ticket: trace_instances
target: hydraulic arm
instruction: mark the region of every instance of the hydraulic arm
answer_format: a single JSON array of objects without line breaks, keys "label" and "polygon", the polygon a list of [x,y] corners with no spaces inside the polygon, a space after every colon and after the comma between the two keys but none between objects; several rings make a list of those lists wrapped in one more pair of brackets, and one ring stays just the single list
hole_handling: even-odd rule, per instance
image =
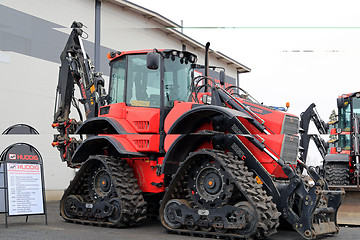
[{"label": "hydraulic arm", "polygon": [[303,151],[301,155],[301,160],[306,164],[306,160],[310,141],[310,139],[312,139],[316,145],[320,153],[324,160],[324,158],[328,149],[328,147],[325,142],[319,135],[315,134],[308,134],[310,119],[314,123],[320,134],[327,134],[328,129],[329,127],[320,117],[316,110],[316,105],[313,103],[301,114],[300,127],[303,131],[301,133],[300,145],[303,149]]},{"label": "hydraulic arm", "polygon": [[100,73],[94,71],[94,67],[83,46],[82,38],[83,32],[81,23],[74,21],[71,27],[72,31],[64,49],[60,56],[61,64],[59,74],[53,122],[52,127],[57,129],[60,133],[54,136],[53,146],[55,146],[59,149],[63,161],[70,157],[78,144],[78,141],[73,138],[70,138],[69,135],[75,132],[80,123],[74,119],[70,119],[71,103],[75,106],[80,116],[81,122],[83,118],[74,95],[74,87],[75,83],[79,87],[81,97],[78,101],[84,105],[86,119],[98,116],[98,108],[105,105],[105,101],[106,95],[104,87],[104,81]]}]

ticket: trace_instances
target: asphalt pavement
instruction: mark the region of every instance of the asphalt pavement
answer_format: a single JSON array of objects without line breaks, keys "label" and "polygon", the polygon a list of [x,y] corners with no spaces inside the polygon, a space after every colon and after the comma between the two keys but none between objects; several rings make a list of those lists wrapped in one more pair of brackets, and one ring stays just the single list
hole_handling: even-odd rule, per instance
[{"label": "asphalt pavement", "polygon": [[[59,202],[47,202],[48,224],[45,225],[45,215],[30,215],[26,223],[26,217],[22,216],[12,217],[8,217],[8,228],[5,227],[5,214],[0,214],[0,240],[11,239],[11,240],[18,239],[33,239],[40,240],[44,239],[49,240],[53,239],[76,240],[83,240],[81,239],[93,240],[113,239],[120,240],[174,240],[197,240],[205,238],[168,234],[158,221],[147,222],[139,226],[128,228],[117,229],[69,223],[65,222],[59,215]],[[322,238],[322,240],[345,240],[349,239],[353,240],[360,239],[360,228],[348,227],[341,227],[339,234]],[[284,230],[280,229],[276,234],[270,236],[268,240],[277,240],[302,239],[299,234],[294,231]]]}]

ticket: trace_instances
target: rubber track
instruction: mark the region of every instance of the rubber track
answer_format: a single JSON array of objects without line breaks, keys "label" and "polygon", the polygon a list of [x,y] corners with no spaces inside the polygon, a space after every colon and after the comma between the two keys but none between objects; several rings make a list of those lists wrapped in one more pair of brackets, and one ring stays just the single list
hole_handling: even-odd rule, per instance
[{"label": "rubber track", "polygon": [[342,163],[326,163],[325,168],[325,178],[329,185],[348,185],[350,184],[349,177],[349,171],[348,164]]},{"label": "rubber track", "polygon": [[[260,184],[258,184],[254,178],[253,173],[249,172],[243,161],[239,160],[229,153],[227,154],[221,151],[207,149],[199,150],[205,154],[212,155],[224,168],[227,173],[231,175],[235,184],[238,189],[242,189],[242,192],[246,192],[248,200],[255,206],[259,216],[259,221],[258,228],[254,235],[250,236],[244,236],[232,233],[211,232],[199,231],[193,231],[186,229],[173,229],[167,226],[162,218],[162,223],[166,230],[172,233],[183,234],[204,237],[228,238],[233,239],[256,238],[264,238],[272,234],[276,233],[276,229],[279,225],[279,216],[281,215],[277,210],[275,203],[272,202],[272,197],[268,196]],[[187,188],[184,185],[184,177],[181,176],[182,184],[178,183],[176,185],[176,189],[168,189],[168,194],[165,195],[161,205],[164,206],[168,200],[182,197],[189,194],[183,190]],[[183,174],[184,170],[182,170],[192,163],[186,163],[186,159],[178,169],[173,178],[178,174]],[[160,210],[165,210],[162,206]],[[160,213],[162,217],[163,212]]]},{"label": "rubber track", "polygon": [[85,202],[89,202],[91,199],[89,193],[88,184],[89,172],[79,170],[73,181],[71,181],[69,186],[65,191],[60,204],[60,212],[62,217],[69,222],[94,225],[110,227],[121,227],[134,225],[146,218],[146,203],[142,195],[142,192],[139,188],[137,180],[134,176],[133,169],[127,164],[126,160],[120,159],[116,159],[111,157],[101,155],[91,156],[88,158],[93,160],[95,165],[101,162],[106,168],[111,176],[112,182],[115,186],[117,196],[123,204],[123,220],[118,224],[102,221],[105,219],[86,219],[85,217],[73,219],[66,217],[63,210],[63,201],[65,201],[67,196],[72,195],[81,195]]}]

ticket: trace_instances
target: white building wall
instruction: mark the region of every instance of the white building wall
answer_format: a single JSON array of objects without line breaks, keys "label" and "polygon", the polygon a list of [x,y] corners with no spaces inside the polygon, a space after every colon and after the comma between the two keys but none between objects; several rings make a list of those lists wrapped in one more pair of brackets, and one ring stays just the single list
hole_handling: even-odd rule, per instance
[{"label": "white building wall", "polygon": [[[69,182],[74,176],[74,170],[66,167],[66,163],[63,163],[60,159],[59,152],[51,146],[53,134],[57,132],[50,127],[53,120],[54,102],[58,76],[59,63],[57,63],[26,55],[10,51],[0,51],[0,55],[6,56],[6,61],[0,61],[1,84],[0,89],[0,110],[1,114],[0,129],[0,133],[10,126],[19,123],[25,123],[30,125],[39,131],[40,135],[25,136],[23,135],[0,135],[0,149],[1,153],[7,146],[17,142],[26,142],[32,145],[39,150],[44,161],[44,169],[47,200],[51,200],[60,199],[64,189],[68,186]],[[89,38],[92,42],[94,38],[94,1],[84,0],[71,1],[71,0],[54,1],[42,0],[30,0],[10,1],[1,1],[1,5],[15,10],[53,23],[64,27],[55,29],[55,31],[63,32],[67,34],[71,32],[70,26],[73,20],[81,21],[90,24],[86,30],[89,34]],[[11,20],[14,21],[19,21],[19,24],[25,24],[30,36],[39,27],[36,23],[36,20],[30,22],[26,22],[14,15]],[[47,35],[40,37],[42,46],[46,49],[51,49],[59,57],[63,48],[52,49],[52,44]],[[33,54],[33,39],[28,39],[30,55]],[[24,36],[24,33],[14,31],[19,37]],[[64,47],[66,42],[62,42]]]},{"label": "white building wall", "polygon": [[[86,26],[85,30],[89,36],[88,41],[94,42],[95,33],[94,24],[95,0],[63,0],[59,1],[53,0],[2,0],[0,4],[0,16],[2,9],[12,13],[8,20],[14,21],[18,24],[12,26],[23,26],[23,33],[17,29],[9,29],[5,26],[0,24],[0,43],[2,38],[8,37],[14,39],[9,49],[4,50],[0,44],[0,71],[1,75],[0,96],[0,133],[10,126],[19,123],[29,124],[39,131],[40,135],[34,136],[8,136],[0,135],[0,153],[9,145],[18,142],[27,142],[39,150],[44,160],[45,181],[47,200],[59,199],[74,175],[74,170],[67,168],[65,163],[61,162],[59,152],[50,146],[55,132],[51,127],[53,116],[55,95],[58,78],[59,62],[59,56],[65,45],[64,33],[69,34],[71,30],[69,27],[74,20],[83,22]],[[162,27],[157,23],[131,11],[122,9],[114,4],[102,0],[101,25],[102,29],[101,36],[101,46],[116,50],[130,50],[160,48],[169,48],[182,49],[182,43],[173,37],[167,35],[157,28]],[[193,52],[198,55],[200,65],[204,62],[204,53],[187,46],[187,50]],[[211,58],[209,64],[227,67],[225,63]],[[236,78],[236,70],[227,68],[227,74]],[[48,26],[45,32],[41,30],[38,21],[44,24],[40,26]],[[47,54],[57,56],[57,61],[52,57],[46,58]],[[107,61],[106,56],[101,56],[101,61]],[[61,39],[53,39],[58,33]],[[22,47],[23,52],[15,50]],[[93,52],[93,49],[85,49],[89,52]],[[19,19],[18,15],[25,17]]]},{"label": "white building wall", "polygon": [[[95,20],[94,10],[95,2],[94,0],[60,0],[62,1],[54,0],[2,0],[0,4],[28,14],[45,20],[51,22],[58,24],[64,27],[64,28],[56,30],[70,32],[70,26],[73,21],[79,21],[84,23],[89,23],[86,30],[89,34],[89,39],[94,42],[94,34],[95,30],[93,24]],[[32,28],[36,28],[36,26],[29,22]],[[18,19],[14,19],[15,22]],[[30,32],[33,29],[29,29]]]},{"label": "white building wall", "polygon": [[[115,50],[120,51],[147,49],[151,49],[155,48],[162,49],[176,49],[181,50],[183,43],[171,35],[169,35],[160,30],[163,26],[153,20],[141,15],[127,9],[124,9],[114,3],[104,1],[102,4],[101,27],[102,30],[101,35],[101,44]],[[228,66],[225,62],[210,56],[210,65],[220,66],[226,68],[226,74],[231,77],[236,79],[237,75],[236,69]],[[185,44],[187,50],[197,55],[198,57],[198,64],[204,64],[204,49],[195,49]],[[208,42],[212,42],[210,38]]]}]

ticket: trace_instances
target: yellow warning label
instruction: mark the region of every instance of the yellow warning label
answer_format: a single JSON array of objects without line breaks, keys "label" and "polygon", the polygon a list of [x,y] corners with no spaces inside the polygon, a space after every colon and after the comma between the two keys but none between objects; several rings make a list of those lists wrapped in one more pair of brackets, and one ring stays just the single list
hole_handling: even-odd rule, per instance
[{"label": "yellow warning label", "polygon": [[145,107],[149,107],[150,103],[150,101],[144,101],[132,100],[131,103],[132,106],[138,106]]},{"label": "yellow warning label", "polygon": [[93,93],[95,90],[95,86],[93,84],[90,88],[91,93]]},{"label": "yellow warning label", "polygon": [[263,183],[263,181],[257,176],[256,175],[255,179],[257,183],[262,185]]}]

